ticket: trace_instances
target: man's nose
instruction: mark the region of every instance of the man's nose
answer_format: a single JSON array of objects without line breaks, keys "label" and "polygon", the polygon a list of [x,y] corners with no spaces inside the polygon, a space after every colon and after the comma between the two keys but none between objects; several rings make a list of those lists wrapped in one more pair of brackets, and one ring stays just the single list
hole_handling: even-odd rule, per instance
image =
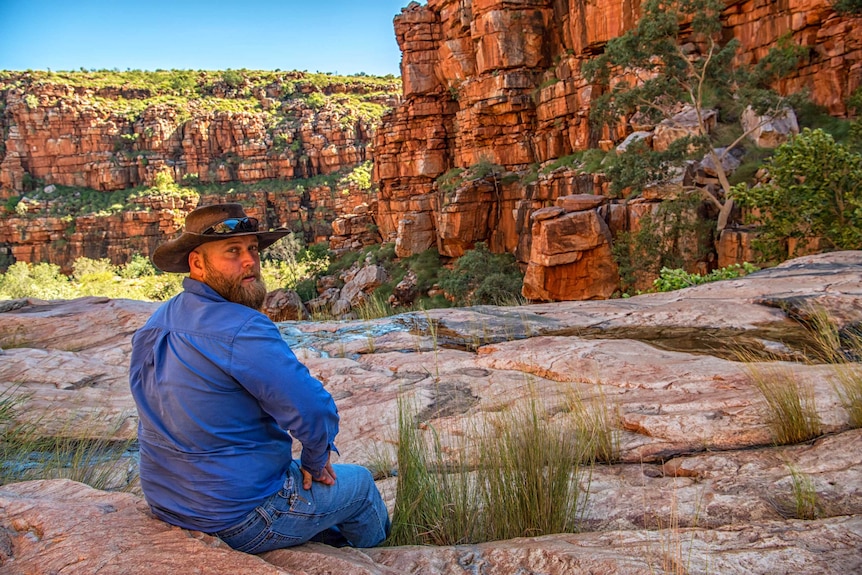
[{"label": "man's nose", "polygon": [[255,265],[258,261],[258,257],[256,252],[247,249],[243,251],[242,258],[242,263],[243,267],[251,267]]}]

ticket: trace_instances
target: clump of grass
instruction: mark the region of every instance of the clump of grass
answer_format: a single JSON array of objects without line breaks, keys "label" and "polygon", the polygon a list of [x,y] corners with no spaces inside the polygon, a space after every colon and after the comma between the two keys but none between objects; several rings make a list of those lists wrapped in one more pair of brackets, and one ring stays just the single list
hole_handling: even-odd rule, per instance
[{"label": "clump of grass", "polygon": [[417,544],[451,545],[575,531],[586,500],[586,490],[581,486],[586,465],[594,460],[587,454],[589,441],[579,430],[574,418],[549,418],[534,395],[525,402],[493,414],[474,427],[476,439],[469,446],[464,436],[446,438],[445,443],[432,427],[417,424],[414,413],[403,399],[399,400],[398,480],[392,534],[388,542],[394,545]]},{"label": "clump of grass", "polygon": [[480,467],[479,487],[487,541],[555,533],[574,532],[585,497],[578,484],[585,455],[585,443],[570,422],[552,422],[545,419],[535,398],[531,398],[527,403],[500,414],[492,427],[485,430],[479,455]]},{"label": "clump of grass", "polygon": [[[41,479],[65,478],[84,483],[98,489],[122,490],[130,487],[137,476],[128,458],[124,456],[133,443],[134,439],[112,440],[114,433],[123,424],[123,419],[118,419],[115,428],[107,431],[103,437],[91,438],[76,436],[69,427],[51,435],[45,435],[45,427],[38,421],[17,420],[17,416],[27,402],[27,398],[7,390],[0,398],[0,484]],[[98,414],[92,418],[101,422],[104,418]]]},{"label": "clump of grass", "polygon": [[822,511],[820,501],[813,482],[810,477],[788,464],[788,466],[791,476],[791,483],[795,513],[795,517],[801,519],[815,519],[820,517]]},{"label": "clump of grass", "polygon": [[836,378],[837,380],[836,391],[840,400],[848,413],[850,425],[854,428],[858,428],[862,427],[862,366],[855,364],[842,364],[835,367]]},{"label": "clump of grass", "polygon": [[835,383],[835,390],[842,404],[848,413],[850,425],[855,428],[862,427],[862,366],[859,362],[862,358],[862,327],[852,326],[840,331],[824,310],[818,309],[812,313],[808,322],[814,342],[814,354],[817,359],[834,365]]},{"label": "clump of grass", "polygon": [[809,520],[816,519],[823,516],[823,507],[811,477],[800,471],[792,464],[786,463],[790,476],[790,485],[791,491],[788,497],[771,501],[775,508],[782,517]]},{"label": "clump of grass", "polygon": [[414,418],[416,410],[401,396],[398,403],[398,436],[397,457],[398,467],[396,499],[389,545],[425,544],[446,545],[471,541],[474,524],[470,521],[478,510],[475,500],[469,497],[470,480],[465,471],[451,476],[445,472],[443,452],[438,435],[431,429],[432,440],[429,444]]},{"label": "clump of grass", "polygon": [[776,444],[780,445],[804,442],[821,434],[821,422],[817,411],[812,389],[798,380],[790,369],[757,364],[748,362],[749,377],[763,397],[766,403],[768,424]]},{"label": "clump of grass", "polygon": [[605,395],[601,392],[597,396],[588,401],[584,401],[578,394],[573,393],[568,396],[566,406],[577,430],[577,435],[584,444],[584,456],[588,462],[614,463],[620,459],[620,416],[618,406],[609,402]]}]

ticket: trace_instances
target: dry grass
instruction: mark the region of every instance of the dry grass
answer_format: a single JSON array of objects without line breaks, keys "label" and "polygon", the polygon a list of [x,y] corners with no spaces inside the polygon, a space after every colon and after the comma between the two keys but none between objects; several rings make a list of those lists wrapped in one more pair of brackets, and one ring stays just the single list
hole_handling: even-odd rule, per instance
[{"label": "dry grass", "polygon": [[862,427],[862,356],[862,332],[860,328],[839,330],[822,309],[812,314],[811,326],[815,353],[821,360],[834,366],[836,392],[848,414],[850,425],[855,428]]},{"label": "dry grass", "polygon": [[[125,455],[135,440],[110,440],[123,423],[125,418],[118,418],[115,427],[107,432],[103,438],[82,438],[69,427],[45,436],[45,427],[38,422],[16,421],[16,414],[26,407],[26,399],[8,392],[0,396],[0,484],[29,480],[65,478],[84,483],[98,489],[121,490],[129,488],[137,478],[135,467]],[[105,416],[97,414],[91,417],[101,426]]]},{"label": "dry grass", "polygon": [[750,378],[765,400],[768,424],[777,445],[800,443],[821,435],[822,431],[820,418],[817,411],[812,388],[798,380],[791,368],[778,366],[767,366],[750,362],[747,367]]},{"label": "dry grass", "polygon": [[527,400],[472,422],[471,433],[463,435],[449,434],[443,442],[434,427],[416,422],[417,410],[401,397],[399,403],[398,426],[398,481],[392,534],[388,543],[394,545],[417,544],[451,545],[576,531],[586,500],[589,466],[597,459],[590,448],[596,441],[579,429],[575,417],[550,418],[534,394]]}]

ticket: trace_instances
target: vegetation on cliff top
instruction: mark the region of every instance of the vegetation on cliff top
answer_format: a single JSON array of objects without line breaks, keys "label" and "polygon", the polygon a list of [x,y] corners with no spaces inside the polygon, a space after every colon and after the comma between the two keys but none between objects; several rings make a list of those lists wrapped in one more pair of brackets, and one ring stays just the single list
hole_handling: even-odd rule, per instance
[{"label": "vegetation on cliff top", "polygon": [[319,91],[327,94],[340,93],[360,93],[364,94],[397,93],[402,89],[400,79],[390,75],[381,77],[362,74],[343,76],[326,73],[312,73],[304,71],[257,71],[244,69],[216,71],[194,70],[94,70],[83,69],[79,71],[0,71],[0,91],[15,87],[28,87],[49,84],[54,84],[112,92],[116,90],[140,97],[167,95],[186,97],[202,97],[223,94],[250,97],[255,90],[265,90],[286,95]]},{"label": "vegetation on cliff top", "polygon": [[327,106],[346,121],[377,121],[388,109],[390,101],[401,93],[400,79],[390,75],[382,77],[363,75],[341,76],[323,73],[237,70],[221,71],[164,70],[150,71],[132,70],[30,71],[0,71],[0,97],[15,88],[26,91],[25,102],[30,109],[40,105],[52,106],[68,94],[65,90],[51,96],[50,86],[60,86],[73,89],[78,96],[97,108],[133,121],[141,117],[146,109],[157,107],[173,110],[174,119],[181,123],[196,115],[212,112],[251,112],[269,114],[272,126],[287,120],[298,105],[318,109]]}]

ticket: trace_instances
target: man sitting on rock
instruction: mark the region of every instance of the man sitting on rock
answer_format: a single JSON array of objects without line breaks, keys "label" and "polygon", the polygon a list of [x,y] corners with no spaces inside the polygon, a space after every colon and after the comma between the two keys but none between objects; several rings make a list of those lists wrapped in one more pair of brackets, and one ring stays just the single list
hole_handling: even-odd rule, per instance
[{"label": "man sitting on rock", "polygon": [[[143,492],[155,515],[171,524],[216,535],[235,549],[253,554],[312,541],[371,548],[388,537],[389,515],[369,471],[361,466],[330,464],[339,418],[333,398],[296,358],[273,323],[259,311],[267,291],[260,277],[260,252],[290,231],[259,231],[257,219],[247,217],[239,203],[200,207],[188,215],[183,235],[156,248],[151,260],[162,271],[190,273],[183,281],[184,291],[160,307],[133,338],[129,383],[139,412],[140,475]],[[301,460],[292,459],[292,437],[302,443]]]}]

